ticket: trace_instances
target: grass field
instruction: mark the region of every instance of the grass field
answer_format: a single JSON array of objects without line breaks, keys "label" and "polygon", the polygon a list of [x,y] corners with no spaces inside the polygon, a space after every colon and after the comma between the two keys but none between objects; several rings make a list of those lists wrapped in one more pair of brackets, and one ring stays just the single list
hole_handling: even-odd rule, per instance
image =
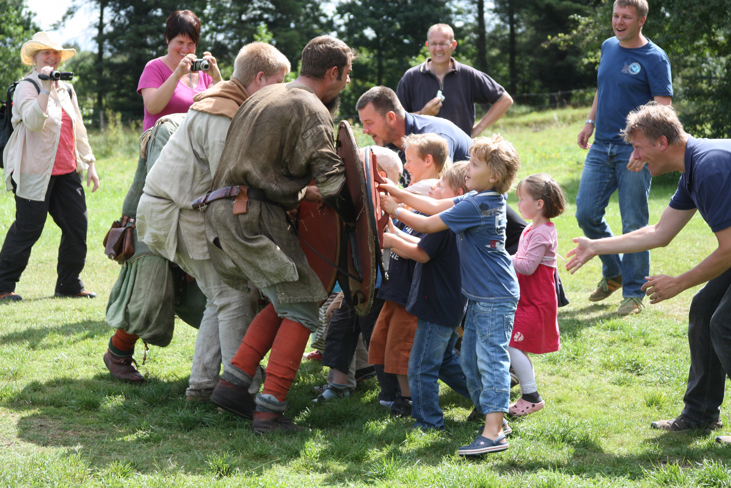
[{"label": "grass field", "polygon": [[[472,441],[479,425],[466,422],[471,403],[444,388],[441,397],[448,429],[440,434],[411,431],[409,419],[392,420],[376,400],[377,386],[372,379],[352,397],[337,403],[313,405],[314,386],[324,382],[325,372],[316,364],[303,364],[290,396],[290,415],[313,431],[298,435],[253,436],[249,423],[218,411],[210,404],[187,404],[184,400],[196,331],[179,321],[173,343],[165,349],[151,347],[143,366],[141,347],[136,354],[148,382],[135,387],[112,380],[101,359],[112,331],[105,323],[105,305],[119,268],[102,253],[101,241],[111,222],[117,218],[136,165],[136,138],[116,129],[109,134],[92,136],[103,187],[94,194],[86,193],[90,219],[88,263],[82,277],[88,289],[99,293],[94,301],[52,299],[59,230],[50,220],[17,289],[24,301],[0,307],[0,486],[178,486],[433,486],[486,487],[731,486],[731,449],[716,444],[711,433],[668,434],[649,429],[652,420],[674,417],[680,412],[688,369],[687,312],[693,289],[637,315],[619,320],[615,314],[620,296],[593,305],[585,298],[601,276],[598,259],[572,275],[561,273],[571,304],[559,311],[562,351],[534,358],[540,391],[546,402],[545,410],[514,422],[509,451],[473,461],[457,457],[456,448]],[[561,183],[574,203],[585,155],[575,144],[586,109],[569,109],[504,119],[496,129],[516,145],[522,160],[521,176],[547,171]],[[714,235],[698,215],[669,247],[653,252],[652,273],[677,274],[696,264],[716,247]],[[655,179],[650,199],[651,221],[657,221],[677,182],[667,176]],[[564,216],[556,219],[562,256],[572,248],[571,238],[579,235],[572,202]],[[15,216],[12,194],[0,195],[0,235],[4,236]],[[615,199],[606,216],[615,230],[622,228]],[[724,424],[731,424],[728,414],[722,413]]]}]

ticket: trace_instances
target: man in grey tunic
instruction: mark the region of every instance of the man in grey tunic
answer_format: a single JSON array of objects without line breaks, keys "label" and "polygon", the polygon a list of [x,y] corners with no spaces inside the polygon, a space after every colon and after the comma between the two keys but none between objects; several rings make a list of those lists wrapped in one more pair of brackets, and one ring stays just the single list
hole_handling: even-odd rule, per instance
[{"label": "man in grey tunic", "polygon": [[[326,299],[325,289],[309,265],[297,239],[286,218],[286,212],[296,208],[307,191],[307,186],[313,179],[323,201],[334,208],[347,222],[355,220],[354,209],[345,184],[344,167],[335,150],[332,118],[327,106],[336,104],[339,92],[347,85],[355,54],[345,43],[329,36],[321,36],[310,41],[303,51],[300,75],[294,82],[266,87],[256,93],[240,109],[232,121],[210,194],[202,204],[207,204],[205,215],[209,251],[214,265],[225,282],[235,288],[245,290],[250,280],[271,302],[251,323],[231,363],[224,365],[224,372],[210,399],[214,404],[244,418],[253,419],[254,432],[293,431],[301,429],[284,415],[287,394],[294,379],[309,336],[318,327],[318,302]],[[247,391],[262,359],[271,349],[264,388],[253,403]]]},{"label": "man in grey tunic", "polygon": [[290,67],[288,59],[272,45],[258,42],[243,46],[235,60],[232,78],[196,96],[185,120],[166,145],[155,165],[149,172],[137,210],[137,228],[139,238],[155,253],[177,264],[187,273],[194,277],[207,299],[206,307],[197,337],[189,387],[185,396],[191,400],[209,397],[218,381],[221,361],[230,362],[255,312],[257,293],[250,294],[231,288],[221,280],[210,260],[205,239],[205,226],[203,213],[192,208],[192,202],[208,192],[224,146],[227,130],[240,105],[251,95],[265,86],[282,82]]}]

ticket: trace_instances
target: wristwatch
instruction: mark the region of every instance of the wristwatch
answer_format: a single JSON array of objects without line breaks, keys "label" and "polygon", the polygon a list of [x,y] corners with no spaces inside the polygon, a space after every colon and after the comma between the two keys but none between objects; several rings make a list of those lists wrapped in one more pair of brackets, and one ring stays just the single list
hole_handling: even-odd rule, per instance
[{"label": "wristwatch", "polygon": [[595,128],[596,124],[595,120],[591,119],[587,119],[585,123],[585,124],[588,123],[594,126]]}]

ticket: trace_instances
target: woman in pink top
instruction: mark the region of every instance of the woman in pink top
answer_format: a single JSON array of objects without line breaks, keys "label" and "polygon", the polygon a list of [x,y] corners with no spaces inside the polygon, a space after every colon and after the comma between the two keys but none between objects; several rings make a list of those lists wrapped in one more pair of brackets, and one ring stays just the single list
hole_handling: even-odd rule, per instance
[{"label": "woman in pink top", "polygon": [[165,38],[169,52],[164,56],[149,61],[145,67],[139,81],[137,92],[143,96],[144,112],[143,131],[151,128],[157,120],[166,115],[174,113],[186,113],[193,103],[193,97],[222,79],[216,60],[209,52],[204,52],[203,58],[209,61],[210,68],[208,72],[202,71],[191,71],[191,65],[196,59],[195,52],[199,40],[201,24],[197,16],[190,10],[172,12],[166,23]]},{"label": "woman in pink top", "polygon": [[562,214],[566,206],[564,193],[556,181],[546,174],[535,174],[524,179],[517,185],[518,208],[524,219],[533,222],[525,228],[520,238],[518,250],[512,259],[520,287],[520,297],[515,315],[514,327],[508,349],[512,367],[520,382],[521,398],[508,408],[511,415],[522,416],[541,410],[545,403],[538,393],[533,366],[527,353],[541,354],[560,350],[560,341],[557,314],[558,307],[555,280],[556,258],[558,245],[556,229],[550,219]]},{"label": "woman in pink top", "polygon": [[39,78],[58,70],[61,63],[76,54],[74,49],[65,49],[52,33],[38,32],[21,47],[21,59],[23,64],[35,67],[16,87],[12,108],[12,123],[14,130],[3,153],[6,189],[14,192],[16,207],[16,219],[8,231],[0,253],[0,301],[19,301],[22,297],[15,293],[15,287],[28,263],[32,247],[40,237],[49,213],[62,232],[57,269],[56,296],[93,298],[95,294],[84,289],[80,276],[85,264],[88,218],[82,181],[83,171],[87,170],[87,187],[93,183],[92,193],[100,186],[94,163],[95,159],[88,142],[86,131],[73,88],[63,82]]}]

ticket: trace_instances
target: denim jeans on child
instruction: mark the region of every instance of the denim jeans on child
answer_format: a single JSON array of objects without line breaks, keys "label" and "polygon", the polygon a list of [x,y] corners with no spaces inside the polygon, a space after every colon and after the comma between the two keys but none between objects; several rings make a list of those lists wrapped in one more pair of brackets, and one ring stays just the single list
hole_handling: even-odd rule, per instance
[{"label": "denim jeans on child", "polygon": [[470,299],[467,308],[461,354],[462,367],[466,376],[469,393],[476,408],[483,414],[498,412],[507,413],[510,399],[510,378],[509,373],[510,361],[507,349],[512,332],[518,300],[510,299],[479,302]]},{"label": "denim jeans on child", "polygon": [[408,365],[408,378],[412,399],[412,417],[416,419],[414,427],[425,429],[440,429],[444,427],[444,420],[442,411],[439,406],[439,391],[438,380],[440,379],[458,393],[470,399],[466,384],[466,379],[461,364],[460,357],[454,353],[454,348],[458,335],[455,328],[443,326],[419,319]]},{"label": "denim jeans on child", "polygon": [[691,302],[688,333],[691,363],[687,388],[684,398],[685,407],[682,413],[691,423],[706,424],[713,422],[719,418],[721,404],[723,401],[727,375],[731,370],[731,305],[731,268],[716,278],[710,281],[696,293]]},{"label": "denim jeans on child", "polygon": [[[652,179],[649,170],[645,167],[639,172],[633,172],[626,168],[633,149],[632,145],[612,143],[608,144],[594,141],[585,160],[576,202],[576,219],[585,236],[592,239],[610,237],[614,235],[604,217],[609,200],[614,191],[618,190],[619,207],[622,221],[622,232],[627,233],[648,225],[648,198]],[[650,251],[621,255],[599,255],[603,265],[602,275],[606,278],[613,278],[621,273],[623,277],[623,297],[644,297],[644,292],[640,289],[649,273],[650,263]]]}]

